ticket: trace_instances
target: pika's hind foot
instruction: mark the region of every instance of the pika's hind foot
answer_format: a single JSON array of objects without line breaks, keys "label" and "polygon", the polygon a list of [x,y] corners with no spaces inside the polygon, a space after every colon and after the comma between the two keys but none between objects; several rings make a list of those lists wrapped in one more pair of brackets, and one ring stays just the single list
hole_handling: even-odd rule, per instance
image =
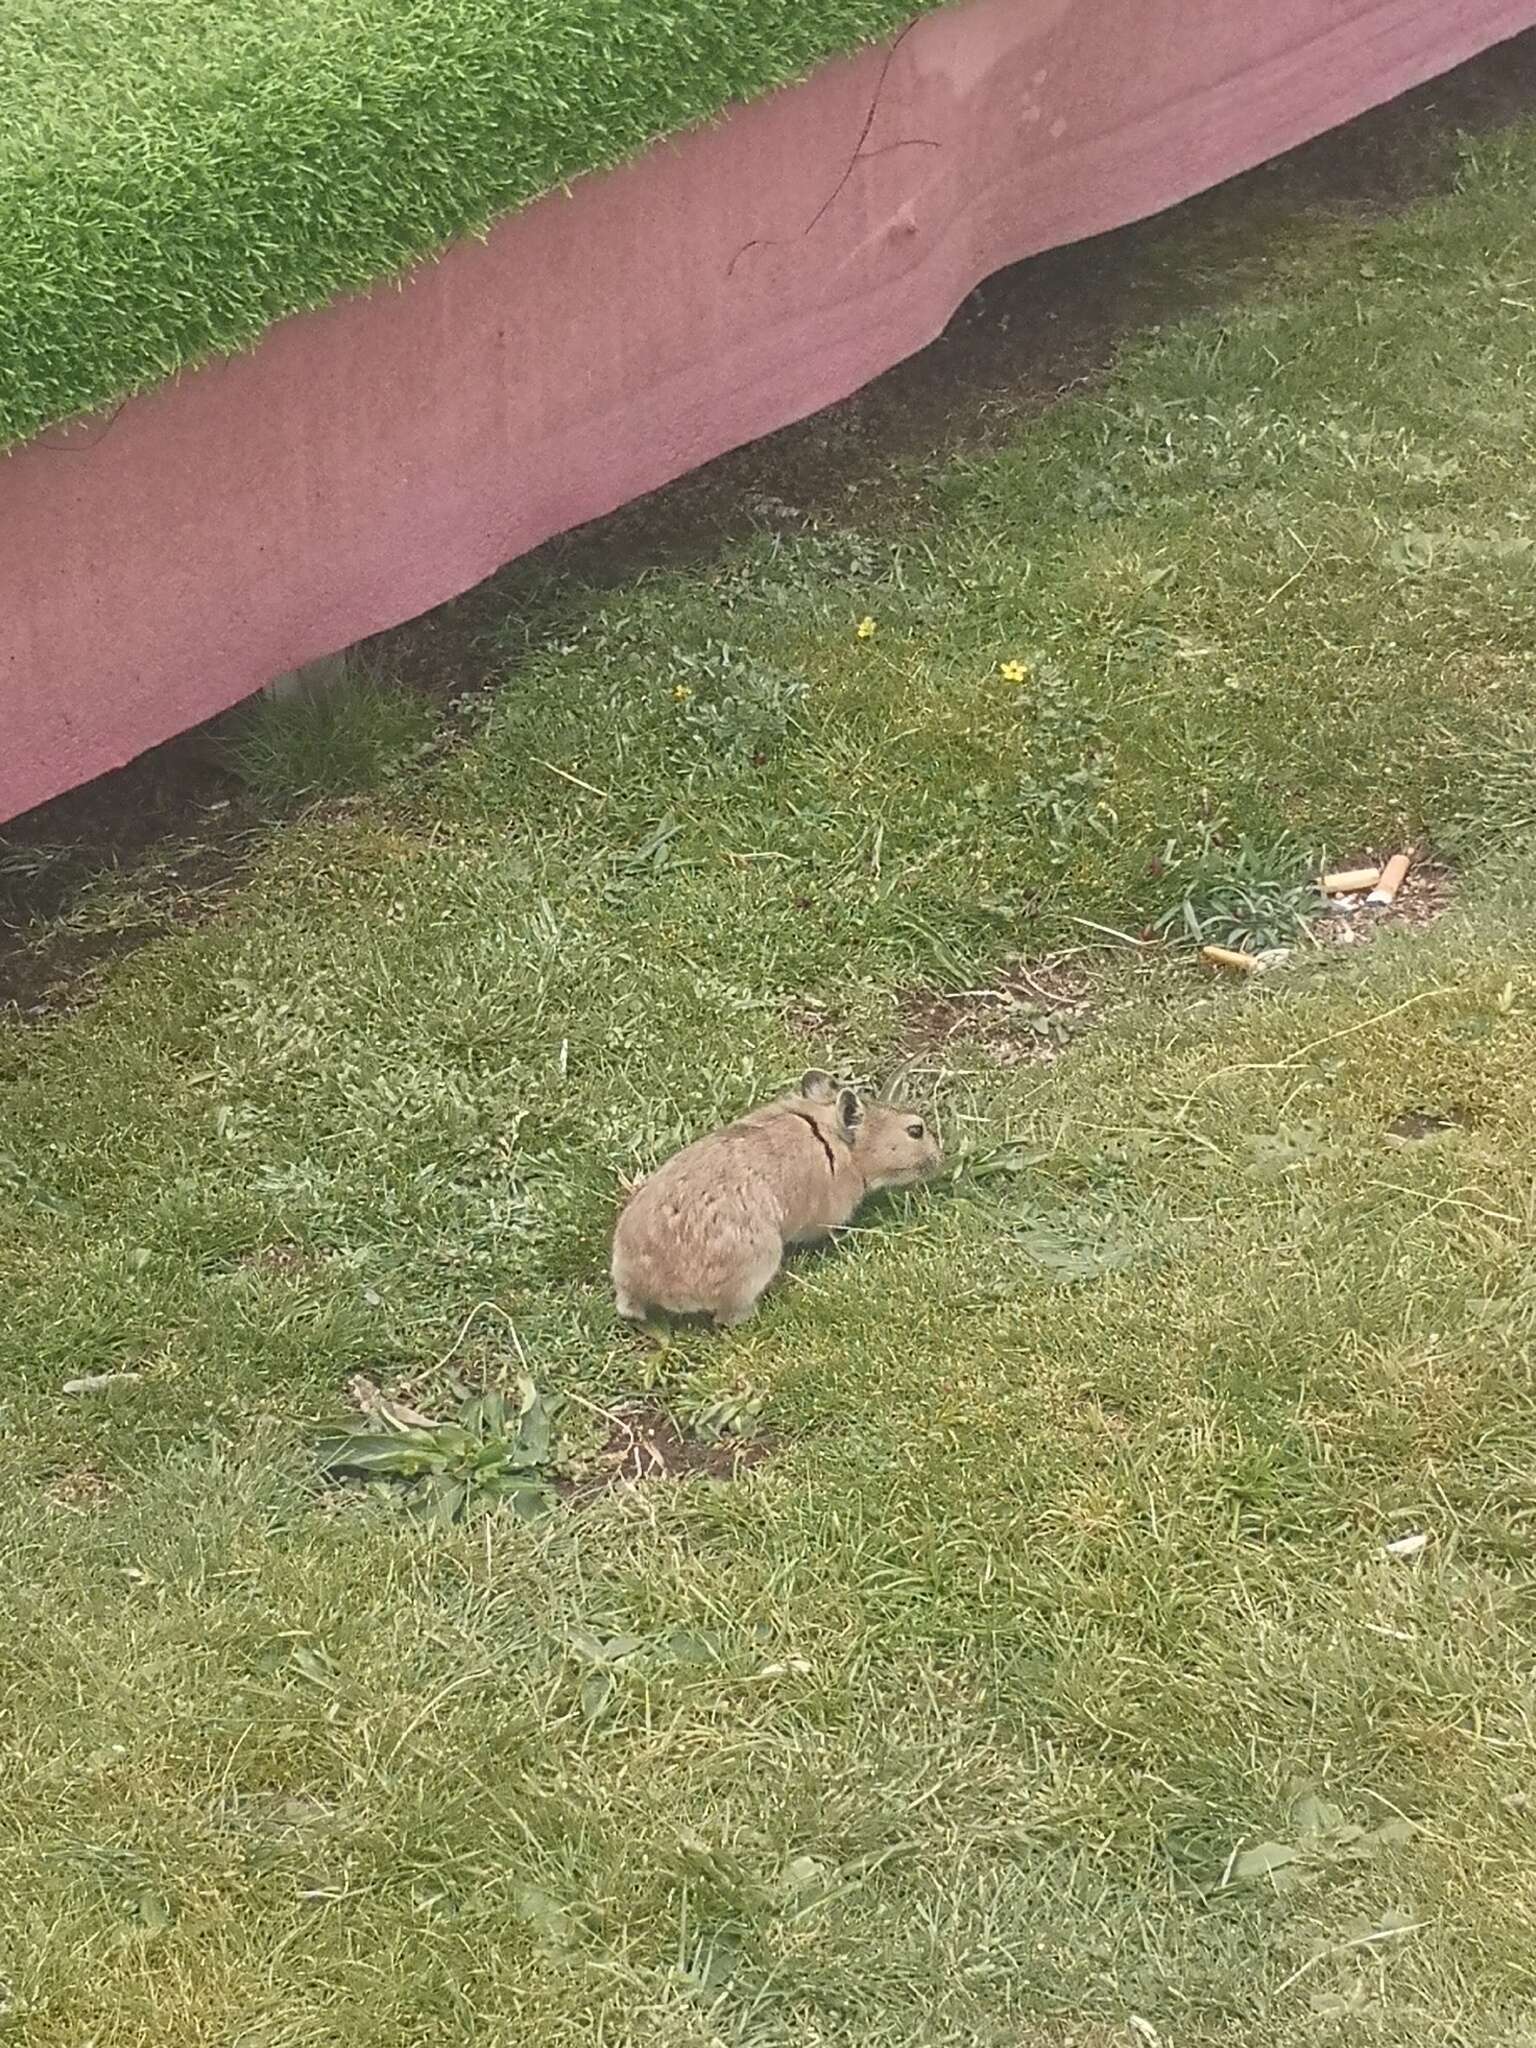
[{"label": "pika's hind foot", "polygon": [[757,1313],[764,1289],[744,1299],[716,1308],[712,1319],[715,1327],[720,1330],[737,1328],[749,1321]]}]

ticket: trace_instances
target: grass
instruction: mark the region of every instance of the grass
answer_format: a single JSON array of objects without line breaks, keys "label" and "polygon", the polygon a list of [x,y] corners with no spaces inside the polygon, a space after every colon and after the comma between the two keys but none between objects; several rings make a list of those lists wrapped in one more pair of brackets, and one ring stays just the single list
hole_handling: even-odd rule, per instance
[{"label": "grass", "polygon": [[160,1],[124,9],[119,0],[10,0],[0,20],[0,449],[50,422],[115,400],[214,354],[249,345],[275,320],[386,277],[582,173],[620,163],[649,143],[802,75],[820,60],[895,31],[937,0],[729,0],[672,0],[662,9],[622,0],[347,0]]},{"label": "grass", "polygon": [[[1536,414],[1522,294],[1536,257],[1533,135],[1471,157],[1461,191],[1394,224],[1327,236],[1244,311],[1147,338],[1106,389],[926,478],[921,516],[763,537],[710,568],[599,587],[526,569],[508,579],[499,693],[458,707],[431,753],[373,690],[332,707],[361,784],[275,833],[258,874],[217,919],[136,952],[73,1017],[0,1035],[0,1367],[7,1460],[0,1595],[0,1964],[10,2025],[31,2044],[623,2043],[1287,2044],[1314,2030],[1343,2041],[1526,2045],[1532,2000],[1533,1196],[1530,598]],[[1460,905],[1444,919],[1234,990],[1107,938],[1093,962],[1106,1017],[1052,1065],[997,1065],[980,1030],[920,1059],[915,1076],[976,1171],[870,1212],[836,1254],[807,1262],[739,1338],[684,1337],[659,1362],[615,1330],[601,1269],[617,1179],[812,1060],[886,1072],[907,1044],[915,995],[986,986],[1010,960],[1280,887],[1279,857],[1354,856],[1410,831],[1459,859]],[[314,1445],[359,1371],[450,1413],[454,1380],[515,1390],[526,1366],[583,1458],[612,1407],[653,1376],[682,1416],[754,1400],[779,1447],[740,1484],[642,1488],[528,1523],[508,1512],[437,1526],[317,1482]],[[265,792],[305,709],[276,706],[240,739]],[[132,882],[104,885],[75,921],[109,929]],[[77,1400],[65,1378],[126,1370],[139,1380]],[[1446,1119],[1420,1144],[1389,1132],[1415,1110]]]},{"label": "grass", "polygon": [[243,716],[232,722],[217,742],[216,752],[223,765],[263,804],[275,805],[340,795],[385,781],[401,767],[434,750],[434,722],[430,706],[353,663],[327,682],[294,690],[276,715]]}]

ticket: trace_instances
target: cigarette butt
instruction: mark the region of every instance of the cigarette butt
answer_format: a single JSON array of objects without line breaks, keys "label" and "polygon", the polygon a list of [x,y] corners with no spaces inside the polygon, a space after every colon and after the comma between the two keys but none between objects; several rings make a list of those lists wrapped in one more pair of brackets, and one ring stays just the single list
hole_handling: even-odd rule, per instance
[{"label": "cigarette butt", "polygon": [[1221,967],[1246,974],[1255,971],[1261,964],[1257,956],[1247,952],[1230,949],[1214,945],[1206,945],[1201,948],[1200,957],[1209,965]]},{"label": "cigarette butt", "polygon": [[1321,888],[1325,894],[1352,894],[1372,889],[1380,882],[1382,870],[1378,867],[1364,867],[1325,874],[1321,879]]},{"label": "cigarette butt", "polygon": [[1377,883],[1368,894],[1367,901],[1372,906],[1389,906],[1395,901],[1410,868],[1412,855],[1406,851],[1392,855],[1383,868]]}]

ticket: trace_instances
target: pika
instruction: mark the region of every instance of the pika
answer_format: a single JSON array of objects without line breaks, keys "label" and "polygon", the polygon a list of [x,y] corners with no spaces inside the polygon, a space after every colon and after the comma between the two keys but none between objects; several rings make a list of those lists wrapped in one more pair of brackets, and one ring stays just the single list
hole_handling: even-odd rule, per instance
[{"label": "pika", "polygon": [[861,1099],[820,1070],[805,1073],[796,1090],[749,1112],[676,1153],[637,1188],[619,1216],[613,1240],[611,1271],[619,1317],[638,1322],[653,1313],[709,1315],[721,1328],[746,1322],[779,1271],[786,1246],[821,1239],[849,1221],[867,1195],[877,1189],[913,1185],[942,1165],[942,1148],[926,1121],[909,1107]]}]

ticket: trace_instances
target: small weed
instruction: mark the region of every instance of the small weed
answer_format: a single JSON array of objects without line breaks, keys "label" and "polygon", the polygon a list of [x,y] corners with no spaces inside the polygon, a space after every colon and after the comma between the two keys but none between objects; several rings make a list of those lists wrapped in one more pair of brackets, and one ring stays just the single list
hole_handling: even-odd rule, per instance
[{"label": "small weed", "polygon": [[1144,500],[1128,482],[1103,470],[1082,466],[1073,482],[1073,504],[1086,520],[1107,520],[1135,515],[1143,509]]},{"label": "small weed", "polygon": [[1267,1840],[1233,1853],[1223,1877],[1223,1886],[1261,1881],[1278,1891],[1303,1881],[1313,1866],[1335,1862],[1366,1862],[1411,1844],[1420,1831],[1410,1819],[1395,1815],[1370,1827],[1350,1822],[1340,1807],[1309,1787],[1300,1793],[1292,1806],[1288,1841]]},{"label": "small weed", "polygon": [[429,1424],[407,1424],[383,1404],[370,1417],[380,1428],[325,1436],[317,1448],[319,1468],[326,1476],[360,1480],[400,1501],[410,1513],[438,1526],[473,1517],[506,1503],[523,1519],[534,1519],[553,1503],[549,1473],[555,1457],[555,1425],[562,1404],[541,1394],[527,1377],[519,1380],[514,1402],[497,1389],[465,1399],[455,1419]]},{"label": "small weed", "polygon": [[764,1401],[763,1394],[749,1388],[738,1388],[722,1394],[691,1400],[684,1398],[679,1405],[680,1416],[693,1436],[707,1444],[719,1444],[733,1439],[740,1440],[751,1437],[757,1428]]},{"label": "small weed", "polygon": [[762,763],[784,737],[808,692],[804,676],[762,662],[741,650],[716,643],[699,653],[679,655],[674,662],[672,693],[686,730],[706,751],[720,761]]},{"label": "small weed", "polygon": [[1231,847],[1221,844],[1218,826],[1204,830],[1192,848],[1181,851],[1174,843],[1165,848],[1161,866],[1180,886],[1180,896],[1155,920],[1154,929],[1167,940],[1200,946],[1214,944],[1257,952],[1292,944],[1307,933],[1309,916],[1318,908],[1317,887],[1311,878],[1315,867],[1300,847],[1284,839],[1263,845],[1244,838]]}]

